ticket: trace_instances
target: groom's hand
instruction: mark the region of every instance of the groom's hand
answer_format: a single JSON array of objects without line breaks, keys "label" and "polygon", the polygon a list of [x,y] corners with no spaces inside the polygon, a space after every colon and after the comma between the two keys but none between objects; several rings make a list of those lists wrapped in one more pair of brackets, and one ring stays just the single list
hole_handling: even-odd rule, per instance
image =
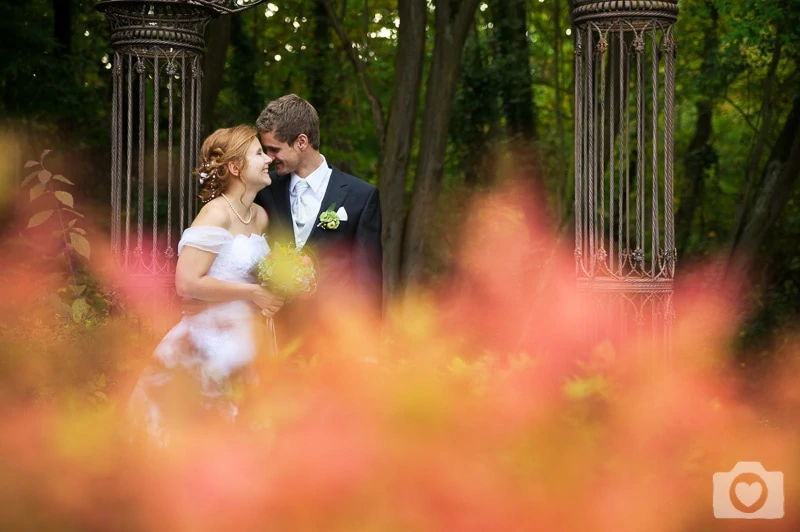
[{"label": "groom's hand", "polygon": [[267,317],[272,317],[281,309],[284,304],[284,299],[271,292],[266,288],[258,285],[251,294],[251,299],[256,305],[262,309],[262,314]]}]

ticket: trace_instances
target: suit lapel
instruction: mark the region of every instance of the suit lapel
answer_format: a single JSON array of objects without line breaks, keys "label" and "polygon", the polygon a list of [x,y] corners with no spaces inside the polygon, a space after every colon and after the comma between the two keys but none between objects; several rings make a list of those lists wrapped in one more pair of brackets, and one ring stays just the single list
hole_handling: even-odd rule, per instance
[{"label": "suit lapel", "polygon": [[308,239],[309,241],[319,237],[323,230],[317,226],[317,222],[321,213],[327,210],[331,205],[336,204],[334,211],[343,205],[348,193],[347,184],[341,171],[336,168],[331,166],[332,172],[327,188],[320,206],[320,209],[314,221],[314,225]]}]

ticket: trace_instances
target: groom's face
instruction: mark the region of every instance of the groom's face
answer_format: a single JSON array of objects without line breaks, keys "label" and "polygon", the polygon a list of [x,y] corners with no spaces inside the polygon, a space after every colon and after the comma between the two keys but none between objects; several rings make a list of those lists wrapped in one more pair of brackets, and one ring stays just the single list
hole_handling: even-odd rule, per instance
[{"label": "groom's face", "polygon": [[277,174],[282,175],[289,174],[297,170],[300,160],[300,154],[294,146],[281,141],[276,138],[274,132],[261,132],[260,135],[262,145],[267,154],[273,159],[273,163]]}]

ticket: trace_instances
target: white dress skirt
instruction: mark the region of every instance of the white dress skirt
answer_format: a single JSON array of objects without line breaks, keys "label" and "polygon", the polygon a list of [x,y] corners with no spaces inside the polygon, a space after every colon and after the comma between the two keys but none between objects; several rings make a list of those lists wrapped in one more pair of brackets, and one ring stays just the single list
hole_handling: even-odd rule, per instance
[{"label": "white dress skirt", "polygon": [[[261,337],[265,334],[265,324],[257,307],[247,300],[220,303],[201,304],[199,311],[184,315],[179,323],[168,332],[155,350],[151,363],[146,367],[133,390],[129,403],[129,412],[136,431],[144,431],[157,445],[166,446],[170,440],[170,427],[176,423],[196,421],[205,416],[215,416],[231,422],[238,416],[241,393],[248,370],[256,358]],[[234,235],[220,227],[192,227],[185,230],[178,245],[178,254],[187,246],[217,254],[207,276],[226,281],[255,283],[255,265],[271,250],[262,235]]]}]

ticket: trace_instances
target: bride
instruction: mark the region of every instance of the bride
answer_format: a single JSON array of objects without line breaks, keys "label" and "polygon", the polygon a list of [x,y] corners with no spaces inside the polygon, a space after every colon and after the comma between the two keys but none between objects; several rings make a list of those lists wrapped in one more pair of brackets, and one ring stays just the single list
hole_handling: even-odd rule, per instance
[{"label": "bride", "polygon": [[205,203],[190,227],[185,230],[179,243],[175,282],[178,295],[193,300],[191,313],[185,312],[183,318],[164,338],[155,350],[153,359],[136,384],[129,405],[134,423],[159,445],[166,446],[170,439],[170,427],[179,421],[189,421],[208,414],[232,422],[238,413],[237,387],[244,383],[250,364],[254,361],[265,326],[259,312],[270,318],[282,307],[282,301],[257,283],[253,273],[255,264],[270,251],[264,236],[267,230],[268,218],[264,208],[253,203],[256,193],[271,183],[268,167],[273,160],[263,152],[255,128],[243,125],[214,131],[204,142],[200,154],[201,165],[196,172],[199,179],[200,199]]}]

